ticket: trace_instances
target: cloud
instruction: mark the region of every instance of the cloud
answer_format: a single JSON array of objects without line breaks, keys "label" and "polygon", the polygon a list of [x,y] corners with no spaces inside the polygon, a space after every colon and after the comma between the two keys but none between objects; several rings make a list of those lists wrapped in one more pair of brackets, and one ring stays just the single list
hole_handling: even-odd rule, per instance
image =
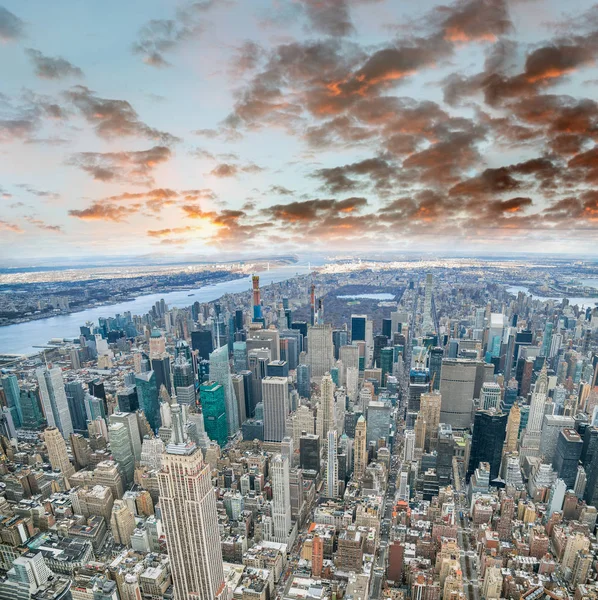
[{"label": "cloud", "polygon": [[0,142],[8,142],[28,137],[36,130],[36,123],[30,119],[0,119]]},{"label": "cloud", "polygon": [[220,163],[210,171],[209,175],[219,178],[227,178],[234,177],[241,173],[257,173],[263,171],[263,168],[253,163],[248,163],[244,165],[240,165],[231,163]]},{"label": "cloud", "polygon": [[33,216],[29,215],[24,217],[27,222],[39,229],[50,232],[63,234],[64,232],[61,226],[57,225],[51,225],[46,223],[42,220]]},{"label": "cloud", "polygon": [[64,94],[70,100],[88,122],[95,126],[96,133],[101,137],[107,139],[112,139],[124,137],[142,137],[151,139],[164,144],[171,144],[180,140],[168,133],[150,127],[139,119],[138,115],[129,102],[122,100],[101,98],[88,88],[84,86],[76,86]]},{"label": "cloud", "polygon": [[383,191],[391,187],[397,179],[398,175],[396,168],[386,159],[375,157],[339,167],[317,169],[312,176],[323,181],[322,187],[334,194],[348,192],[356,189],[365,187],[366,183],[363,179],[356,178],[366,177],[378,191]]},{"label": "cloud", "polygon": [[5,43],[15,41],[23,37],[25,33],[25,23],[18,17],[0,5],[0,41]]},{"label": "cloud", "polygon": [[166,67],[171,65],[166,59],[165,55],[172,52],[179,46],[186,41],[197,38],[204,30],[204,23],[200,20],[200,16],[214,5],[214,1],[190,2],[177,10],[173,19],[154,19],[147,22],[139,31],[137,40],[133,45],[133,52],[141,56],[146,64],[155,67]]},{"label": "cloud", "polygon": [[360,197],[352,197],[341,201],[330,199],[316,199],[304,201],[297,201],[286,204],[278,204],[264,209],[263,213],[279,221],[293,223],[314,221],[315,219],[343,214],[347,215],[359,211],[368,205],[367,199]]},{"label": "cloud", "polygon": [[68,165],[75,166],[88,173],[96,180],[106,182],[125,182],[150,186],[154,182],[152,174],[154,169],[159,165],[169,160],[172,154],[169,148],[162,146],[155,146],[147,150],[141,151],[127,151],[102,153],[96,152],[82,152],[71,155],[67,161]]},{"label": "cloud", "polygon": [[17,186],[25,191],[30,194],[38,197],[43,199],[56,200],[60,198],[60,194],[51,191],[45,190],[41,190],[35,187],[28,184],[17,184]]},{"label": "cloud", "polygon": [[81,210],[73,209],[68,211],[69,215],[76,218],[87,221],[102,221],[121,222],[126,221],[127,217],[137,212],[139,207],[137,206],[121,206],[108,203],[98,202],[93,202],[89,207]]},{"label": "cloud", "polygon": [[471,0],[458,2],[450,7],[440,7],[436,9],[438,16],[443,17],[441,25],[443,30],[445,39],[458,43],[477,41],[495,42],[501,36],[509,33],[512,29],[512,23],[510,19],[506,0]]},{"label": "cloud", "polygon": [[[7,231],[15,233],[24,233],[24,231],[19,225],[2,220],[0,220],[0,231]],[[1,18],[1,14],[0,12],[0,16]]]},{"label": "cloud", "polygon": [[39,50],[29,48],[25,51],[31,60],[35,68],[35,72],[38,77],[46,79],[61,79],[69,77],[75,77],[80,78],[84,76],[83,71],[62,57],[51,57],[43,55]]},{"label": "cloud", "polygon": [[349,7],[347,0],[302,0],[302,4],[309,21],[311,29],[316,32],[334,36],[345,36],[353,33],[355,29],[351,19]]}]

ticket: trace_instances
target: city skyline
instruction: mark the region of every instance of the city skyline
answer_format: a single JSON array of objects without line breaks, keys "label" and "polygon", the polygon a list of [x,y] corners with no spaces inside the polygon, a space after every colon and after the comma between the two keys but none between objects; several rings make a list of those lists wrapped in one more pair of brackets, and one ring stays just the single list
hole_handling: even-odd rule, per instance
[{"label": "city skyline", "polygon": [[218,1],[105,3],[101,6],[3,0],[0,4],[0,76],[4,84],[0,98],[0,251],[6,259],[77,256],[193,255],[206,258],[289,252],[415,252],[458,251],[482,254],[516,252],[593,255],[598,215],[595,136],[598,106],[592,99],[597,85],[598,12],[591,2],[577,2],[573,10],[554,0],[425,2],[415,5],[387,0]]}]

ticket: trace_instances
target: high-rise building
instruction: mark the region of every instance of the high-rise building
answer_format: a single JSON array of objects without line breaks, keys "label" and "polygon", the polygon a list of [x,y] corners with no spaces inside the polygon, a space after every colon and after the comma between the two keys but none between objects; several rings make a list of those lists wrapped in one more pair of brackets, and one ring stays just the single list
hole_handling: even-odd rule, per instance
[{"label": "high-rise building", "polygon": [[529,415],[525,431],[522,437],[520,447],[520,455],[522,459],[527,456],[538,456],[540,451],[540,446],[542,427],[545,411],[545,407],[547,399],[548,381],[546,366],[545,364],[536,382],[530,405]]},{"label": "high-rise building", "polygon": [[23,428],[26,429],[36,430],[46,423],[44,416],[41,409],[39,395],[37,389],[28,388],[20,389],[20,402],[23,419],[22,424]]},{"label": "high-rise building", "polygon": [[490,480],[497,478],[499,474],[508,416],[504,413],[498,412],[493,409],[486,411],[481,409],[475,413],[474,424],[470,453],[469,466],[467,473],[467,481],[481,462],[489,463],[490,467]]},{"label": "high-rise building", "polygon": [[178,404],[195,405],[195,375],[192,364],[183,354],[179,354],[173,365],[173,384]]},{"label": "high-rise building", "polygon": [[44,439],[48,453],[50,463],[53,469],[62,473],[64,477],[68,479],[75,472],[73,467],[69,460],[65,441],[60,432],[56,427],[48,427],[44,433]]},{"label": "high-rise building", "polygon": [[306,432],[300,436],[299,440],[300,458],[300,468],[303,470],[312,470],[318,472],[320,471],[320,456],[321,452],[319,435]]},{"label": "high-rise building", "polygon": [[315,534],[312,540],[312,558],[311,562],[312,570],[312,576],[316,578],[320,578],[322,573],[323,565],[323,541],[321,537],[317,534]]},{"label": "high-rise building", "polygon": [[519,431],[521,415],[519,406],[516,402],[508,413],[508,417],[506,431],[504,449],[504,454],[508,454],[517,451],[517,447],[519,436]]},{"label": "high-rise building", "polygon": [[65,384],[65,391],[70,414],[72,419],[73,429],[77,432],[84,432],[87,427],[87,416],[85,406],[85,390],[81,381],[72,381]]},{"label": "high-rise building", "polygon": [[155,374],[152,370],[136,374],[135,378],[140,407],[143,411],[146,418],[152,430],[156,432],[162,424],[160,415],[158,391]]},{"label": "high-rise building", "polygon": [[322,324],[310,327],[308,335],[308,344],[307,363],[311,368],[311,377],[316,378],[320,378],[334,366],[334,347],[332,339],[332,327],[328,324]]},{"label": "high-rise building", "polygon": [[422,333],[427,334],[436,332],[436,328],[433,313],[433,277],[432,273],[426,273],[425,293],[423,310]]},{"label": "high-rise building", "polygon": [[290,410],[287,378],[279,377],[265,377],[262,381],[262,393],[264,412],[264,441],[280,442],[285,435],[286,419],[289,414]]},{"label": "high-rise building", "polygon": [[429,374],[432,390],[435,391],[441,390],[440,389],[442,362],[444,353],[443,347],[434,347],[429,349],[428,358]]},{"label": "high-rise building", "polygon": [[483,410],[488,410],[492,408],[498,409],[500,408],[501,394],[501,388],[499,384],[492,382],[485,382],[482,386],[481,392],[480,405]]},{"label": "high-rise building", "polygon": [[13,422],[16,428],[22,427],[23,419],[20,402],[20,390],[17,377],[13,374],[9,374],[2,377],[0,381],[6,397],[6,403],[13,420]]},{"label": "high-rise building", "polygon": [[420,397],[420,413],[425,421],[426,425],[425,434],[425,451],[428,452],[435,450],[437,444],[438,428],[440,420],[442,397],[439,391],[431,391],[433,392],[422,393]]},{"label": "high-rise building", "polygon": [[306,364],[299,364],[297,367],[297,391],[300,397],[309,399],[311,396],[311,369],[310,365]]},{"label": "high-rise building", "polygon": [[472,414],[477,365],[476,361],[464,359],[444,359],[442,363],[440,389],[441,397],[441,408],[440,421],[449,424],[455,429],[466,429],[470,427],[472,420]]},{"label": "high-rise building", "polygon": [[199,357],[204,360],[209,360],[209,356],[213,351],[213,345],[212,332],[209,330],[191,331],[191,341],[193,350],[197,350],[199,353]]},{"label": "high-rise building", "polygon": [[360,480],[364,475],[368,462],[367,437],[367,423],[362,414],[357,421],[355,428],[354,455],[354,475],[355,479]]},{"label": "high-rise building", "polygon": [[327,457],[326,468],[325,491],[326,498],[337,498],[339,493],[338,478],[338,458],[337,435],[336,430],[329,430],[327,436]]},{"label": "high-rise building", "polygon": [[386,445],[388,441],[391,429],[391,419],[392,407],[390,403],[386,401],[370,401],[367,407],[367,444],[373,443],[377,444],[382,439]]},{"label": "high-rise building", "polygon": [[565,483],[568,490],[574,487],[577,474],[577,469],[583,445],[583,441],[575,429],[567,428],[561,431],[558,438],[555,455],[552,464],[554,469]]},{"label": "high-rise building", "polygon": [[366,341],[366,331],[367,315],[357,315],[353,314],[351,317],[351,340],[353,344],[356,341]]},{"label": "high-rise building", "polygon": [[110,526],[115,542],[126,546],[130,545],[131,537],[132,534],[135,529],[135,518],[126,501],[119,499],[114,501],[110,523]]},{"label": "high-rise building", "polygon": [[73,431],[73,427],[66,395],[62,370],[58,367],[49,369],[44,367],[39,367],[36,371],[37,380],[39,384],[40,394],[45,415],[48,425],[57,427],[65,438],[68,438]]},{"label": "high-rise building", "polygon": [[175,600],[223,600],[229,596],[225,583],[215,494],[212,486],[209,465],[204,463],[201,451],[191,442],[185,440],[183,423],[179,405],[174,405],[173,410],[173,433],[162,459],[162,468],[158,476],[161,512],[171,565]]},{"label": "high-rise building", "polygon": [[320,391],[320,408],[318,412],[318,417],[321,413],[321,427],[322,435],[326,435],[329,430],[334,429],[335,419],[335,406],[334,393],[336,387],[329,372],[325,373],[321,380]]},{"label": "high-rise building", "polygon": [[110,449],[113,457],[120,469],[127,486],[133,483],[135,467],[135,457],[133,453],[131,437],[127,428],[123,422],[111,422],[108,428],[108,432],[110,444]]},{"label": "high-rise building", "polygon": [[126,413],[129,412],[133,413],[139,409],[139,401],[135,384],[134,386],[135,378],[133,374],[133,384],[125,386],[125,387],[118,390],[117,395],[119,410]]},{"label": "high-rise building", "polygon": [[211,380],[216,382],[223,386],[225,399],[227,428],[228,434],[231,438],[237,433],[240,427],[238,407],[233,388],[230,369],[228,351],[228,347],[225,345],[213,351],[210,355],[210,376]]},{"label": "high-rise building", "polygon": [[220,447],[224,447],[228,441],[228,432],[226,420],[226,414],[225,395],[223,385],[214,381],[203,383],[200,387],[200,397],[203,415],[205,431],[210,439],[217,442]]},{"label": "high-rise building", "polygon": [[292,527],[291,514],[289,468],[288,459],[280,454],[276,454],[272,460],[270,465],[270,469],[272,480],[272,493],[273,497],[272,506],[272,513],[274,537],[274,541],[281,543],[288,543]]}]

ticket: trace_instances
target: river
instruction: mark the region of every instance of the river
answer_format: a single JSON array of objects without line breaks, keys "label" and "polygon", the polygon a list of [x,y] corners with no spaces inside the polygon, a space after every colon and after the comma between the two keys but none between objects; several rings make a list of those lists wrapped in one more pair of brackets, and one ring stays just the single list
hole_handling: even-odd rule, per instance
[{"label": "river", "polygon": [[[516,295],[520,292],[530,295],[534,299],[544,301],[553,300],[561,302],[565,296],[555,297],[549,297],[539,296],[530,292],[528,287],[522,286],[514,285],[512,286],[507,286],[506,289],[509,293]],[[567,297],[570,305],[578,305],[583,308],[594,307],[598,301],[598,297]]]},{"label": "river", "polygon": [[[89,321],[97,324],[99,317],[109,317],[129,311],[134,315],[146,314],[156,302],[163,298],[169,307],[187,307],[196,302],[208,302],[216,300],[226,294],[238,293],[250,290],[252,285],[251,275],[237,279],[185,290],[139,296],[132,300],[86,309],[66,315],[55,316],[23,323],[0,327],[0,354],[30,354],[37,351],[36,346],[44,346],[51,338],[74,338],[80,334],[80,327]],[[261,286],[279,282],[309,272],[308,266],[298,264],[273,268],[268,271],[259,272]]]}]

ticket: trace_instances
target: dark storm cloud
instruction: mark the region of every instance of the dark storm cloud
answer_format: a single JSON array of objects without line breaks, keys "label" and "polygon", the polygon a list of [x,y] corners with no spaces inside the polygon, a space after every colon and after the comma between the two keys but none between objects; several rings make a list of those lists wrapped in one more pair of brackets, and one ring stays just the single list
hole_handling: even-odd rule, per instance
[{"label": "dark storm cloud", "polygon": [[62,57],[51,57],[43,55],[39,50],[29,48],[26,51],[34,66],[36,75],[45,79],[60,79],[68,77],[83,77],[83,71]]},{"label": "dark storm cloud", "polygon": [[85,86],[76,86],[64,94],[80,112],[85,119],[94,126],[98,136],[109,139],[132,136],[149,138],[166,144],[175,143],[179,139],[168,133],[150,127],[139,119],[138,115],[129,102],[122,100],[101,98]]}]

